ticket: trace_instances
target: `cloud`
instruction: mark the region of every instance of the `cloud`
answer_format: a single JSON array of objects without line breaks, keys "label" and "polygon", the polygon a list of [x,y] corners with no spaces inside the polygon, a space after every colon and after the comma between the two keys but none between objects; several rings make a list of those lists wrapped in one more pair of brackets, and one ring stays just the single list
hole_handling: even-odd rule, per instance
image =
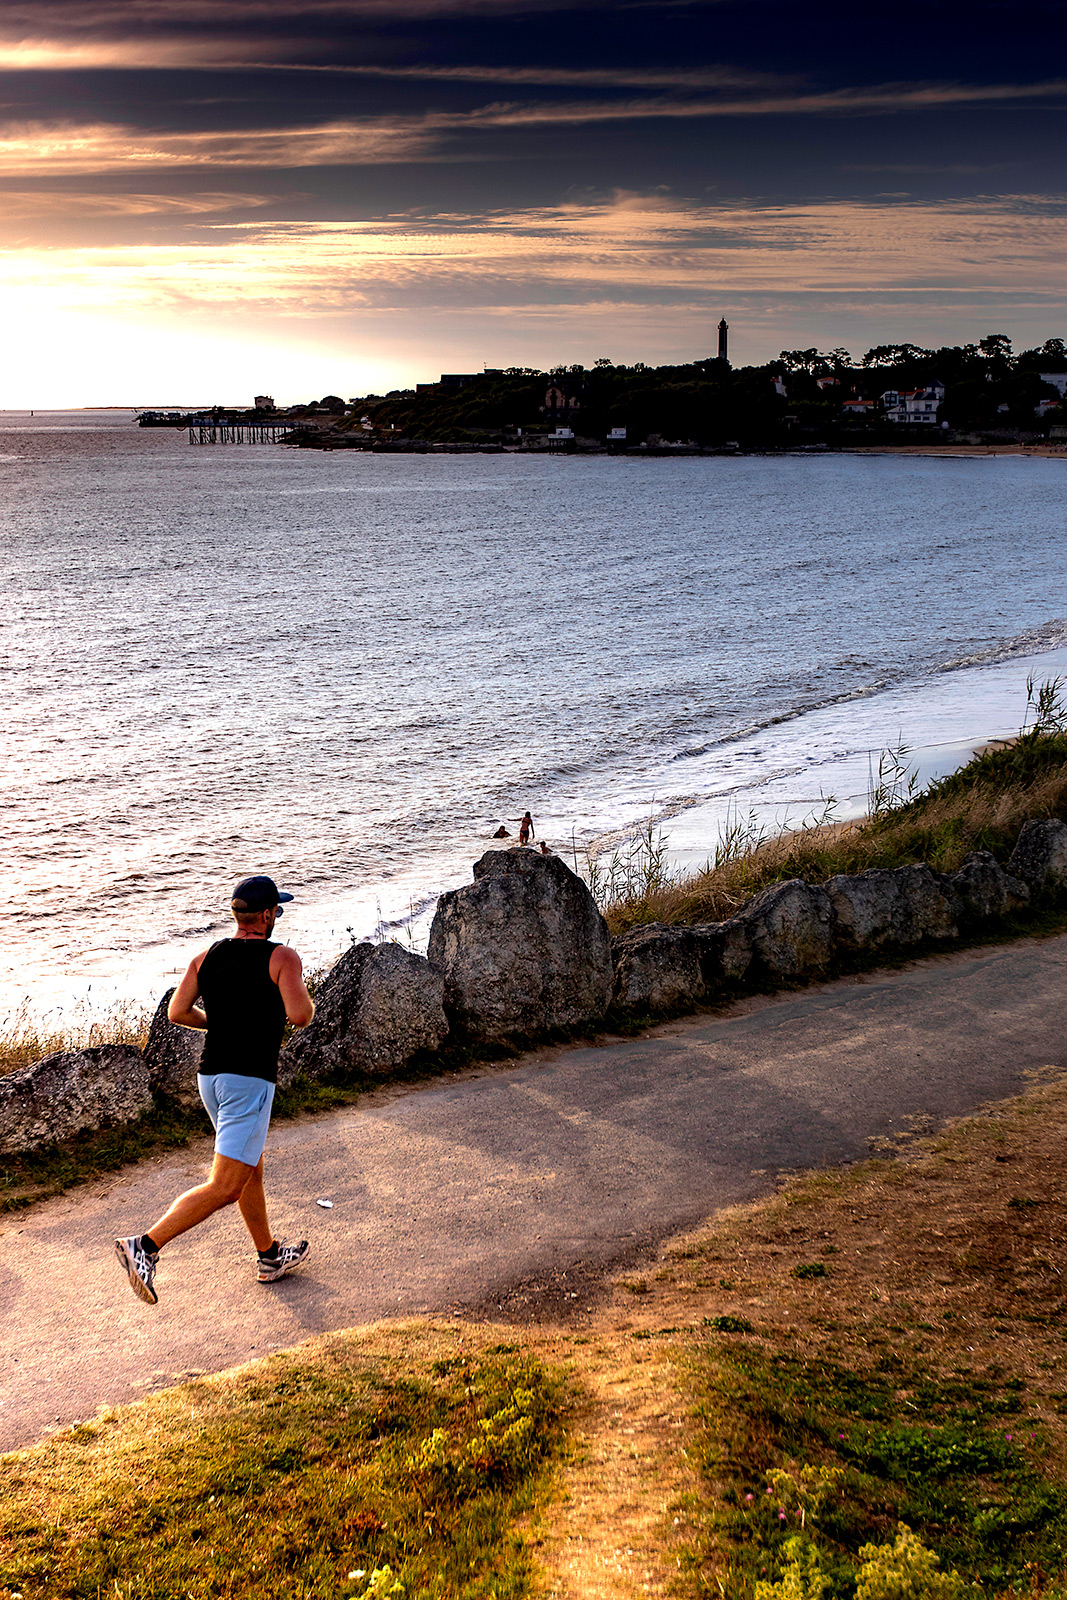
[{"label": "cloud", "polygon": [[427,118],[371,118],[273,130],[171,133],[151,132],[117,124],[66,125],[37,122],[14,123],[0,129],[0,176],[102,174],[128,169],[174,170],[191,167],[266,167],[301,168],[340,164],[382,164],[415,159],[431,154],[436,130]]},{"label": "cloud", "polygon": [[169,195],[145,193],[103,193],[49,188],[45,190],[0,190],[0,210],[5,224],[33,219],[123,217],[161,217],[184,218],[257,208],[273,203],[274,196],[215,191]]},{"label": "cloud", "polygon": [[[299,20],[305,27],[318,19],[331,23],[385,18],[389,20],[473,15],[487,19],[571,8],[573,0],[289,0],[282,12],[271,0],[228,0],[224,10],[213,0],[184,0],[178,12],[168,12],[152,0],[20,0],[6,0],[3,19],[4,34],[11,39],[97,35],[120,40],[140,33],[189,35],[196,28],[231,33],[246,29],[257,32],[277,30]],[[645,8],[669,7],[671,0],[641,0]],[[604,9],[616,0],[585,0],[586,5]]]},{"label": "cloud", "polygon": [[0,31],[0,71],[146,70],[192,68],[232,71],[292,71],[381,80],[547,86],[584,89],[617,88],[684,90],[782,88],[795,79],[720,66],[697,69],[624,67],[567,68],[550,65],[441,65],[428,62],[399,65],[316,60],[333,47],[333,41],[318,45],[306,35],[257,39],[252,53],[242,35],[224,31],[210,34],[132,34],[121,36],[67,37],[23,36]]},{"label": "cloud", "polygon": [[163,313],[231,305],[237,283],[244,317],[269,314],[298,320],[368,309],[409,314],[434,308],[502,316],[599,306],[710,307],[771,295],[851,302],[869,297],[921,304],[974,298],[1062,305],[1058,268],[1067,247],[1067,204],[1041,195],[1024,199],[1026,227],[1020,227],[1020,204],[997,199],[931,204],[686,205],[661,197],[622,195],[595,204],[542,207],[487,215],[393,216],[360,223],[256,222],[211,225],[195,244],[0,252],[0,289],[11,317],[29,308]]},{"label": "cloud", "polygon": [[0,71],[78,71],[108,69],[154,69],[222,66],[246,53],[240,41],[226,37],[198,37],[164,36],[107,38],[78,38],[0,35]]},{"label": "cloud", "polygon": [[266,388],[289,396],[386,388],[480,361],[542,365],[607,353],[624,360],[690,359],[714,348],[714,323],[726,314],[739,360],[764,360],[784,346],[846,344],[858,349],[893,338],[952,343],[999,326],[1033,344],[1063,329],[1067,300],[1060,268],[1067,245],[1067,202],[1050,196],[931,203],[684,204],[662,195],[621,194],[594,202],[480,214],[390,215],[356,223],[248,220],[232,224],[185,222],[194,238],[150,245],[0,250],[0,304],[10,343],[3,379],[9,404],[185,398],[189,403]]},{"label": "cloud", "polygon": [[943,108],[948,106],[1023,103],[1067,94],[1067,79],[1028,85],[899,84],[818,92],[735,95],[633,95],[611,99],[499,100],[471,109],[343,119],[277,129],[162,131],[111,123],[81,125],[37,120],[0,126],[0,174],[52,174],[102,172],[138,167],[175,168],[203,165],[239,167],[301,168],[327,165],[386,164],[441,157],[445,144],[459,136],[499,130],[524,130],[670,119],[749,118],[763,116],[859,115]]}]

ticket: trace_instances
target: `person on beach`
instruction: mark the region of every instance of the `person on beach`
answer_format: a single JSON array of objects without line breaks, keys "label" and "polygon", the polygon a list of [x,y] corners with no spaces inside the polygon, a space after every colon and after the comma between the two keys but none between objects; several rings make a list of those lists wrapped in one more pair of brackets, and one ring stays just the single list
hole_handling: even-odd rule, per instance
[{"label": "person on beach", "polygon": [[281,892],[271,878],[260,874],[240,881],[230,904],[237,927],[234,937],[218,941],[193,959],[171,999],[167,1012],[171,1023],[207,1033],[198,1078],[199,1092],[216,1132],[213,1164],[208,1181],[183,1193],[145,1234],[115,1240],[116,1254],[136,1295],[151,1305],[158,1301],[154,1280],[161,1248],[226,1206],[236,1203],[258,1253],[258,1282],[278,1281],[307,1258],[309,1243],[279,1244],[269,1226],[263,1182],[263,1153],[277,1077],[277,1063],[286,1020],[300,1028],[313,1019],[315,1007],[303,979],[301,960],[293,948],[270,940],[277,919],[293,895]]},{"label": "person on beach", "polygon": [[519,821],[519,846],[526,846],[534,835],[534,829],[531,815],[528,810]]}]

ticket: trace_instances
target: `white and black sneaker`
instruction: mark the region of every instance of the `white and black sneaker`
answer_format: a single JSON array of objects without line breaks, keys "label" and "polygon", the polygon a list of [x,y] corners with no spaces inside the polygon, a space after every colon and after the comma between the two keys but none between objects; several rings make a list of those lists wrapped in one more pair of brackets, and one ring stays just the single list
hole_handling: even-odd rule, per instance
[{"label": "white and black sneaker", "polygon": [[305,1261],[310,1251],[310,1245],[306,1239],[297,1244],[276,1244],[271,1252],[260,1253],[258,1260],[258,1281],[263,1284],[279,1280]]},{"label": "white and black sneaker", "polygon": [[154,1277],[158,1262],[158,1254],[151,1254],[142,1247],[140,1235],[129,1238],[120,1238],[115,1241],[116,1254],[136,1295],[148,1304],[158,1304],[158,1297],[154,1289]]}]

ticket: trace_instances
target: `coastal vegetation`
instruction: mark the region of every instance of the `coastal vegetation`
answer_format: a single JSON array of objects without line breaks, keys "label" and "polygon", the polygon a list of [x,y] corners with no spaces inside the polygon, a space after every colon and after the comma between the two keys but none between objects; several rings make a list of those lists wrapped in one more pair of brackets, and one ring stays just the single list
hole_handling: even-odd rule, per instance
[{"label": "coastal vegetation", "polygon": [[28,999],[24,999],[20,1005],[0,1023],[0,1074],[16,1070],[55,1052],[108,1044],[131,1045],[141,1048],[146,1041],[152,1012],[135,1004],[120,1004],[101,1017],[68,1017],[61,1023],[50,1014],[42,1018],[34,1014]]},{"label": "coastal vegetation", "polygon": [[547,371],[525,368],[446,376],[438,383],[355,398],[343,414],[330,417],[329,436],[337,441],[511,443],[532,440],[564,424],[580,437],[600,442],[624,428],[626,446],[689,443],[704,447],[766,448],[815,443],[902,443],[905,436],[941,436],[941,427],[891,421],[885,394],[944,385],[935,417],[958,437],[1001,439],[1011,434],[1040,439],[1067,421],[1058,386],[1049,383],[1041,373],[1067,373],[1067,345],[1058,337],[1015,355],[1009,336],[995,332],[972,344],[928,349],[907,342],[873,347],[856,359],[844,348],[787,350],[765,365],[736,368],[718,357],[658,366],[617,364],[605,356],[589,367],[565,363]]},{"label": "coastal vegetation", "polygon": [[1057,817],[1067,822],[1067,738],[1058,683],[1031,691],[1033,703],[1051,686],[1052,699],[1016,740],[987,747],[956,772],[913,794],[908,784],[906,748],[885,752],[872,779],[869,814],[858,822],[825,822],[769,838],[752,817],[734,819],[705,868],[681,880],[670,877],[663,838],[648,823],[636,834],[633,846],[616,853],[616,868],[609,862],[593,869],[594,884],[613,934],[650,922],[684,925],[726,920],[763,887],[795,877],[819,884],[838,874],[856,874],[868,868],[893,868],[920,860],[940,872],[956,871],[970,852],[987,849],[1002,865],[1007,862],[1023,822],[1033,817]]}]

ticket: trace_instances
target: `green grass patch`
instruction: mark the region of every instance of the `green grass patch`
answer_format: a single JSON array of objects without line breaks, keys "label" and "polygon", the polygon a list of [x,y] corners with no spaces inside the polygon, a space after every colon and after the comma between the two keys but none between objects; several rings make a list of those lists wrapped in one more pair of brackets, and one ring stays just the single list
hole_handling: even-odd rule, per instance
[{"label": "green grass patch", "polygon": [[[896,1355],[861,1370],[764,1348],[713,1347],[693,1359],[700,1428],[699,1462],[704,1488],[690,1507],[691,1523],[704,1530],[683,1552],[686,1593],[746,1600],[762,1585],[775,1584],[775,1600],[792,1592],[797,1600],[818,1600],[818,1593],[850,1600],[875,1547],[874,1567],[926,1560],[922,1550],[934,1553],[950,1590],[952,1574],[991,1593],[1037,1592],[1045,1578],[1063,1576],[1067,1534],[1067,1490],[1047,1467],[1041,1424],[1029,1418],[1026,1397],[1010,1379],[936,1379]],[[937,1567],[930,1563],[926,1579],[894,1592],[917,1597],[943,1591]],[[901,1522],[921,1541],[910,1552],[895,1548]],[[866,1593],[872,1572],[858,1586]]]},{"label": "green grass patch", "polygon": [[126,1600],[222,1597],[228,1600],[329,1600],[387,1594],[462,1600],[518,1600],[532,1591],[532,1559],[518,1522],[545,1498],[563,1442],[569,1401],[563,1378],[529,1355],[493,1349],[431,1357],[457,1335],[430,1330],[413,1348],[343,1337],[175,1389],[5,1459],[0,1492],[0,1600],[19,1593],[34,1600]]}]

